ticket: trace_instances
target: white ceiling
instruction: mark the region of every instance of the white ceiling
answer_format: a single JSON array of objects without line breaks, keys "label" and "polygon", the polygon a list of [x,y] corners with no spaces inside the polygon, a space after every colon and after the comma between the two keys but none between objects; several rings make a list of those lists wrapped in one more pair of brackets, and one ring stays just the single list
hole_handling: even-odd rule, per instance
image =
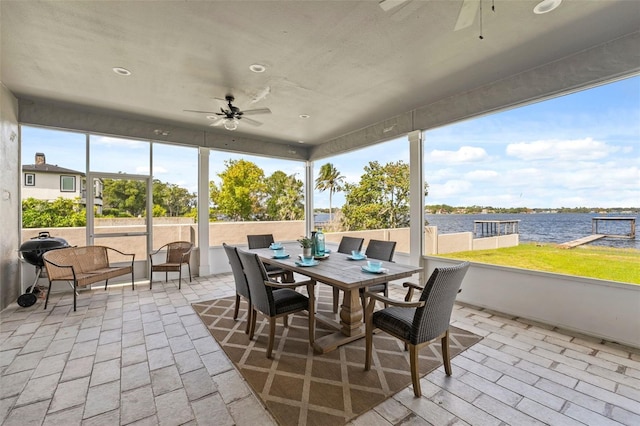
[{"label": "white ceiling", "polygon": [[[469,28],[453,31],[463,1],[409,0],[402,11],[385,11],[374,1],[83,1],[1,1],[1,81],[17,98],[61,103],[83,110],[92,110],[201,131],[228,134],[223,128],[212,128],[205,114],[187,113],[184,109],[219,111],[219,99],[231,92],[241,109],[269,108],[273,114],[250,117],[264,123],[257,128],[242,122],[233,135],[283,143],[316,145],[360,131],[390,118],[508,78],[640,30],[640,1],[563,1],[559,8],[542,16],[532,13],[537,1],[482,0],[483,41],[479,39],[479,16]],[[112,67],[125,67],[133,73],[129,78],[114,74]],[[250,64],[265,64],[267,71],[258,75],[249,70]],[[639,50],[627,53],[637,59]]]}]

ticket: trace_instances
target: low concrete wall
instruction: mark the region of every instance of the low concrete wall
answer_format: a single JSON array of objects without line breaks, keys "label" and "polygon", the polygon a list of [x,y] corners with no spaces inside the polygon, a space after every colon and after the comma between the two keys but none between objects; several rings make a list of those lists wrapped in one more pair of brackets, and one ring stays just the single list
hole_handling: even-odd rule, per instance
[{"label": "low concrete wall", "polygon": [[275,241],[294,241],[304,235],[305,231],[305,221],[269,221],[267,222],[211,222],[209,225],[209,232],[210,246],[221,246],[223,242],[234,245],[247,244],[247,235],[260,234],[273,234]]},{"label": "low concrete wall", "polygon": [[515,246],[519,245],[519,234],[510,234],[508,235],[497,236],[491,237],[479,238],[473,239],[472,250],[482,250],[495,249]]},{"label": "low concrete wall", "polygon": [[515,246],[519,245],[519,234],[512,234],[481,238],[474,238],[473,232],[467,232],[444,234],[438,234],[437,226],[427,226],[425,229],[425,242],[424,253],[427,255],[453,253],[463,251],[494,249]]},{"label": "low concrete wall", "polygon": [[438,235],[437,254],[443,254],[464,251],[471,251],[473,247],[473,234],[470,232],[464,232],[460,233],[455,233]]},{"label": "low concrete wall", "polygon": [[[512,315],[530,319],[565,329],[640,348],[640,316],[638,312],[640,305],[640,286],[616,282],[491,265],[472,263],[462,285],[463,290],[458,296],[458,301]],[[425,262],[427,276],[437,267],[450,266],[461,261],[427,256]]]},{"label": "low concrete wall", "polygon": [[[305,233],[305,221],[266,221],[262,222],[209,222],[210,247],[219,247],[224,243],[242,246],[246,245],[246,236],[252,234],[273,234],[276,241],[294,241]],[[425,227],[425,254],[448,253],[476,249],[504,247],[517,244],[517,235],[474,239],[471,232],[437,235],[437,227]],[[172,241],[189,241],[198,246],[197,235],[197,224],[190,218],[154,218],[153,233],[153,247],[158,248]],[[327,244],[334,244],[336,249],[343,236],[350,236],[364,238],[363,249],[373,239],[397,242],[396,256],[410,251],[410,229],[406,228],[390,229],[325,233]],[[115,248],[124,252],[136,254],[136,265],[135,276],[142,278],[148,275],[147,266],[146,239],[143,235],[133,237],[118,237],[96,238],[95,243]],[[115,219],[100,219],[96,221],[96,234],[105,233],[146,232],[145,219],[135,218]],[[22,242],[34,237],[41,231],[49,231],[52,236],[65,239],[72,246],[82,246],[86,244],[86,227],[75,228],[22,229]],[[32,284],[35,277],[35,268],[30,265],[23,265],[22,289]],[[194,255],[190,266],[195,275],[199,269],[197,263],[198,255]],[[218,260],[211,259],[211,271],[220,271]],[[222,252],[224,263],[226,258]]]}]

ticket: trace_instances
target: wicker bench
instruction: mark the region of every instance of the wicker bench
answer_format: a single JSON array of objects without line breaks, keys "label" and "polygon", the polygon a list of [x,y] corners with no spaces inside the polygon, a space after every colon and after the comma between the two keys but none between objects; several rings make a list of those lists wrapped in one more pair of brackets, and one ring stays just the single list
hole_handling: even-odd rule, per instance
[{"label": "wicker bench", "polygon": [[[44,309],[47,307],[52,281],[64,281],[73,282],[74,310],[76,312],[76,289],[101,281],[105,281],[105,291],[109,279],[131,273],[132,283],[132,289],[135,289],[133,271],[135,254],[128,254],[106,246],[84,246],[80,247],[72,247],[48,251],[43,256],[49,282],[49,290],[47,294]],[[131,263],[123,266],[112,266],[109,260],[109,252],[126,261]]]}]

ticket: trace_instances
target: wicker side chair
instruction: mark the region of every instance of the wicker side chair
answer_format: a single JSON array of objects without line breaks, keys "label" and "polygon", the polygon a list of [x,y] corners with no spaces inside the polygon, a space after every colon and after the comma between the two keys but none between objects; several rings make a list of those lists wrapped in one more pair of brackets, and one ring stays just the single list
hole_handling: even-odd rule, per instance
[{"label": "wicker side chair", "polygon": [[351,237],[347,236],[343,236],[338,247],[337,252],[347,254],[351,254],[353,250],[360,251],[364,242],[364,238]]},{"label": "wicker side chair", "polygon": [[[252,235],[247,235],[248,248],[252,249],[269,248],[271,244],[275,242],[273,234],[256,234]],[[268,264],[264,265],[270,277],[280,278],[280,280],[284,282],[289,281],[293,281],[293,275],[289,272],[277,267]]]},{"label": "wicker side chair", "polygon": [[[315,299],[314,292],[315,280],[310,280],[293,283],[279,283],[269,278],[263,264],[258,255],[237,249],[246,276],[251,296],[251,303],[253,311],[251,315],[251,325],[249,333],[249,339],[253,338],[256,325],[256,319],[259,311],[269,318],[269,340],[266,357],[271,359],[274,343],[277,318],[305,310],[308,312],[308,321],[309,343],[313,345],[315,332]],[[293,289],[303,285],[307,286],[308,297]]]},{"label": "wicker side chair", "polygon": [[[449,326],[451,314],[456,297],[469,266],[469,262],[464,262],[452,267],[436,268],[423,288],[411,283],[405,283],[405,287],[421,289],[422,291],[419,301],[396,301],[372,292],[366,292],[369,302],[365,311],[366,341],[365,370],[370,370],[372,358],[373,330],[379,329],[401,340],[409,350],[412,381],[415,396],[420,398],[421,394],[418,359],[419,349],[437,339],[441,339],[441,343],[443,362],[446,374],[451,376],[451,366],[449,352]],[[392,306],[387,308],[374,312],[376,299]]]},{"label": "wicker side chair", "polygon": [[273,234],[256,234],[252,235],[247,235],[248,248],[250,249],[267,248],[273,243],[275,242]]},{"label": "wicker side chair", "polygon": [[[365,254],[368,258],[392,262],[397,242],[393,241],[372,240],[369,241]],[[365,295],[365,291],[376,293],[383,293],[385,297],[388,297],[388,283],[377,284],[366,288],[360,288],[360,295],[363,311],[366,305]]]},{"label": "wicker side chair", "polygon": [[[360,251],[364,242],[364,238],[351,237],[347,236],[343,236],[338,247],[337,252],[350,255],[354,249],[355,250]],[[338,306],[339,300],[340,290],[334,287],[333,290],[333,312],[336,313],[338,312]]]},{"label": "wicker side chair", "polygon": [[248,334],[250,330],[252,315],[251,301],[249,289],[246,276],[244,272],[240,258],[236,247],[223,243],[223,247],[228,258],[234,278],[236,290],[236,298],[233,318],[236,320],[238,316],[241,297],[247,301],[247,321],[245,333]]},{"label": "wicker side chair", "polygon": [[[182,267],[185,263],[188,267],[189,275],[189,282],[192,280],[190,268],[190,256],[192,251],[193,245],[192,243],[185,241],[178,241],[174,242],[171,242],[164,245],[155,251],[149,254],[150,266],[150,289],[152,289],[153,276],[153,272],[165,272],[165,282],[168,281],[168,272],[179,272],[179,290],[181,287]],[[166,250],[166,257],[163,263],[154,264],[153,257],[163,250]]]}]

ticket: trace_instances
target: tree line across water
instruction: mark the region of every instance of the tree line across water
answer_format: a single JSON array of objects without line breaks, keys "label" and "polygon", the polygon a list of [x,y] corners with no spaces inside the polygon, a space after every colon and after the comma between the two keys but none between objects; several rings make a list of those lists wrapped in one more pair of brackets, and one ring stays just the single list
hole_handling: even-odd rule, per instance
[{"label": "tree line across water", "polygon": [[[209,188],[210,195],[209,220],[256,221],[285,220],[304,220],[304,182],[295,176],[279,170],[267,176],[261,168],[253,162],[241,159],[225,161],[225,169],[218,174],[219,182],[210,181]],[[384,164],[372,160],[365,167],[358,183],[347,183],[343,175],[329,162],[320,167],[314,187],[321,192],[328,191],[330,221],[333,213],[332,200],[335,192],[345,192],[345,202],[340,211],[339,227],[344,230],[378,229],[404,227],[409,226],[409,165],[401,161]],[[30,198],[22,201],[23,228],[86,226],[86,210],[79,200],[58,198],[55,202]],[[144,217],[146,213],[146,188],[143,182],[125,179],[104,179],[103,183],[102,210],[96,217]],[[197,217],[197,195],[180,186],[154,179],[152,184],[153,217]]]}]

